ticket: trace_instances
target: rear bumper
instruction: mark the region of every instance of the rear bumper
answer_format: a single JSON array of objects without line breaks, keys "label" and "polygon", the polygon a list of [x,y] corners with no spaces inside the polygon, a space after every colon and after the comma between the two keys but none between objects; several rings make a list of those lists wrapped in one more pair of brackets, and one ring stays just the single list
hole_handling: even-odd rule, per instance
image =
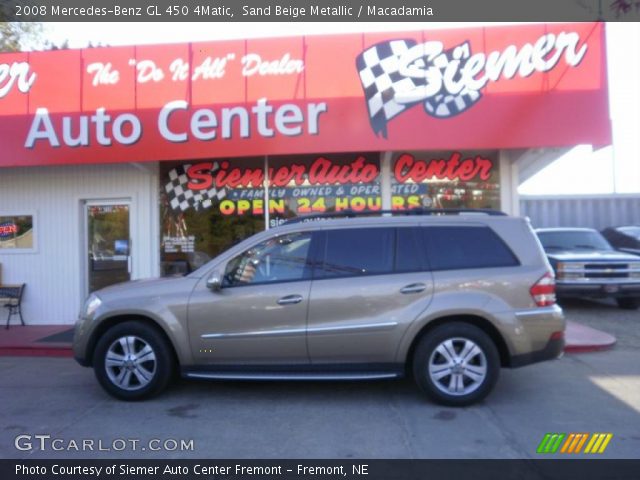
[{"label": "rear bumper", "polygon": [[535,351],[525,354],[515,355],[511,357],[509,367],[514,368],[520,367],[544,361],[551,360],[558,358],[561,356],[564,350],[565,342],[564,338],[552,338],[542,350]]}]

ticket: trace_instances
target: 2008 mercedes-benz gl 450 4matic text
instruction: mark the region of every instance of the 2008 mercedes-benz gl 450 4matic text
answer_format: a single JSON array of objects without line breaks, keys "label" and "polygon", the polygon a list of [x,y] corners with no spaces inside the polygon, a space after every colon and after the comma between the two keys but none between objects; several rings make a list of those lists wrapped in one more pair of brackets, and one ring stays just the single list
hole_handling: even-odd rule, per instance
[{"label": "2008 mercedes-benz gl 450 4matic text", "polygon": [[94,368],[98,381],[111,395],[131,401],[157,394],[166,387],[175,371],[186,377],[211,379],[344,380],[391,378],[411,374],[421,390],[436,402],[457,407],[482,400],[494,387],[501,367],[515,367],[559,357],[563,349],[565,324],[562,311],[556,304],[553,272],[527,220],[490,212],[425,212],[415,215],[339,218],[305,222],[295,221],[250,237],[185,277],[132,281],[92,293],[87,300],[75,329],[74,350],[78,363]]}]

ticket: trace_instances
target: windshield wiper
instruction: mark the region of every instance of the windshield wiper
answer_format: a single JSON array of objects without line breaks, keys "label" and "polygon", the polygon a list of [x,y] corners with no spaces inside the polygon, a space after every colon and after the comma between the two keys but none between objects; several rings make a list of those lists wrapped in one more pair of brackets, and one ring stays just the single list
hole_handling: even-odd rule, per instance
[{"label": "windshield wiper", "polygon": [[597,248],[596,246],[590,245],[574,245],[573,249],[574,248],[580,248],[585,249],[596,250]]}]

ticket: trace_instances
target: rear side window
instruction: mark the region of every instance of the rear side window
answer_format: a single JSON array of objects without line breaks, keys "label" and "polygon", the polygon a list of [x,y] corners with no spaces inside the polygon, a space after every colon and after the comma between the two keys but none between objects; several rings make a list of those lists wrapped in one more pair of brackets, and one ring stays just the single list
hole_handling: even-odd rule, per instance
[{"label": "rear side window", "polygon": [[314,276],[318,278],[326,278],[391,273],[394,267],[395,228],[360,228],[352,229],[326,230],[324,260],[316,270]]},{"label": "rear side window", "polygon": [[515,256],[504,242],[494,231],[487,227],[464,227],[452,226],[450,227],[427,227],[423,229],[424,240],[427,246],[429,261],[432,270],[445,270],[518,266],[519,262]]}]

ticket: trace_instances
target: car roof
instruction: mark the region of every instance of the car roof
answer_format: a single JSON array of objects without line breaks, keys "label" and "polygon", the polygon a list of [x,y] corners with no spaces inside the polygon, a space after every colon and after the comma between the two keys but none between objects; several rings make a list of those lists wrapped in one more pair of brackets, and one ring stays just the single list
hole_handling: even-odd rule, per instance
[{"label": "car roof", "polygon": [[597,232],[597,230],[591,228],[575,227],[554,227],[552,228],[539,228],[535,229],[535,233],[558,232]]},{"label": "car roof", "polygon": [[269,229],[273,233],[285,233],[291,231],[302,231],[339,228],[391,225],[487,225],[503,222],[526,221],[524,218],[504,215],[495,216],[478,213],[461,213],[453,215],[409,215],[387,216],[373,216],[369,215],[358,217],[332,218],[321,218],[314,220],[285,224]]}]

